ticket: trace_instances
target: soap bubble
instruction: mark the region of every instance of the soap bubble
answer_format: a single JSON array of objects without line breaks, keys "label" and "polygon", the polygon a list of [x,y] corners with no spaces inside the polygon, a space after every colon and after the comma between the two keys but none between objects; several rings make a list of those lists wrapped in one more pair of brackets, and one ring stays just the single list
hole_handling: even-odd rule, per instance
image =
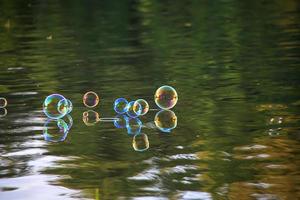
[{"label": "soap bubble", "polygon": [[92,108],[98,105],[99,101],[99,97],[98,96],[95,92],[90,91],[86,93],[85,93],[83,97],[83,103],[86,107],[91,108]]},{"label": "soap bubble", "polygon": [[142,122],[138,119],[140,118],[127,118],[126,122],[126,126],[127,132],[129,135],[133,135],[138,134],[141,132],[142,126]]},{"label": "soap bubble", "polygon": [[172,129],[176,128],[177,124],[177,117],[173,111],[169,110],[160,110],[155,116],[154,121],[157,128],[163,132],[171,132]]},{"label": "soap bubble", "polygon": [[5,98],[1,97],[0,98],[0,108],[5,108],[7,105],[7,100]]},{"label": "soap bubble", "polygon": [[83,114],[83,122],[84,122],[86,126],[93,126],[100,121],[99,113],[92,110],[88,110],[90,111],[85,111]]},{"label": "soap bubble", "polygon": [[[141,116],[146,114],[149,110],[149,105],[146,100],[142,99],[137,99],[139,100],[136,100],[133,107],[133,111],[138,115],[142,115]],[[137,105],[138,104],[140,105]]]},{"label": "soap bubble", "polygon": [[127,114],[129,117],[134,118],[138,117],[142,112],[142,107],[139,103],[135,103],[135,101],[132,101],[128,103],[128,107]]},{"label": "soap bubble", "polygon": [[167,110],[173,108],[176,104],[178,100],[178,96],[176,91],[173,87],[169,86],[163,86],[159,88],[158,88],[155,93],[154,98],[156,105],[162,109],[166,109]]},{"label": "soap bubble", "polygon": [[54,94],[47,96],[43,104],[43,110],[45,114],[48,118],[54,119],[58,119],[63,117],[67,114],[69,106],[67,101],[66,98],[59,94]]},{"label": "soap bubble", "polygon": [[137,151],[141,152],[146,151],[149,147],[149,143],[148,136],[146,134],[142,133],[140,134],[136,134],[133,138],[132,145],[135,151]]},{"label": "soap bubble", "polygon": [[115,117],[120,119],[119,120],[115,120],[114,122],[114,126],[117,128],[124,128],[126,127],[127,119],[128,121],[128,116],[124,115],[119,115]]},{"label": "soap bubble", "polygon": [[127,112],[128,108],[128,101],[124,98],[119,98],[115,100],[114,105],[114,109],[118,114],[122,114]]},{"label": "soap bubble", "polygon": [[69,128],[65,121],[61,119],[56,120],[52,119],[50,119],[45,123],[43,132],[44,138],[46,141],[53,142],[61,142],[65,140],[68,134],[69,130]]}]

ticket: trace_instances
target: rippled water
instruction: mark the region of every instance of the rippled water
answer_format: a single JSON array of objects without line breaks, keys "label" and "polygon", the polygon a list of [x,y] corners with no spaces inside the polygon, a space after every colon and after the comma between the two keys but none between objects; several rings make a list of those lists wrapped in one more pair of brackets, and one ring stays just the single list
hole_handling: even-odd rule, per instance
[{"label": "rippled water", "polygon": [[[231,199],[283,199],[291,200],[300,198],[300,67],[300,14],[298,1],[154,1],[143,0],[123,1],[19,1],[1,0],[0,5],[0,96],[7,98],[8,102],[6,109],[0,109],[0,199],[199,199]],[[180,99],[173,111],[177,115],[178,126],[169,133],[161,132],[154,124],[155,110],[140,119],[143,124],[140,137],[135,139],[125,128],[116,128],[112,122],[100,122],[93,125],[83,121],[83,113],[88,110],[82,104],[83,93],[92,90],[100,95],[100,105],[91,111],[91,123],[97,112],[100,118],[115,117],[112,104],[115,98],[124,97],[130,100],[141,98],[147,99],[152,109],[157,109],[152,96],[158,87],[165,84],[175,86]],[[42,104],[45,97],[52,93],[60,93],[72,100],[75,109],[71,114],[73,125],[63,142],[45,141],[43,133],[47,119],[42,112]],[[141,141],[148,139],[149,148],[141,152],[133,150],[133,139]],[[133,129],[138,124],[133,121]]]}]

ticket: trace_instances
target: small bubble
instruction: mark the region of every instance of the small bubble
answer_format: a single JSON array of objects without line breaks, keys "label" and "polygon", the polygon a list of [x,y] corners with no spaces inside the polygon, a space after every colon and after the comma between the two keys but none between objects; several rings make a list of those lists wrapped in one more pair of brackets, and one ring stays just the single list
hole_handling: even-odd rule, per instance
[{"label": "small bubble", "polygon": [[92,91],[88,91],[90,92],[85,93],[83,97],[83,103],[86,107],[91,108],[92,108],[98,105],[99,101],[99,99],[98,95],[94,92]]}]

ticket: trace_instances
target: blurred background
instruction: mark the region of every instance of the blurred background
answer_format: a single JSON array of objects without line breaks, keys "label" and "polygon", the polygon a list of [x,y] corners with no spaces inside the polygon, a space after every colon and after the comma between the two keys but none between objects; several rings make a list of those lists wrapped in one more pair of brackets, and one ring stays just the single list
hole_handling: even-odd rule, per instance
[{"label": "blurred background", "polygon": [[[213,1],[205,0],[166,1],[148,0],[100,1],[96,0],[74,1],[0,0],[0,97],[7,98],[8,106],[0,109],[0,199],[172,199],[233,200],[272,199],[295,200],[300,198],[300,53],[300,3],[296,0],[267,1],[263,0],[248,1],[228,0]],[[135,138],[124,128],[117,128],[114,123],[102,122],[87,126],[82,113],[88,110],[82,103],[83,93],[94,90],[100,97],[100,105],[93,109],[101,117],[116,117],[112,104],[117,97],[124,97],[131,101],[142,97],[149,102],[151,108],[156,109],[153,97],[156,89],[162,85],[170,85],[176,88],[179,100],[173,111],[177,118],[178,126],[169,133],[159,130],[154,123],[155,111],[151,111],[145,116],[139,119],[143,125],[140,132],[148,136],[149,148],[143,152],[135,151],[132,144]],[[42,111],[42,104],[46,96],[53,93],[60,93],[72,101],[74,108],[71,114],[73,125],[62,142],[45,141],[44,132],[47,119]]]}]

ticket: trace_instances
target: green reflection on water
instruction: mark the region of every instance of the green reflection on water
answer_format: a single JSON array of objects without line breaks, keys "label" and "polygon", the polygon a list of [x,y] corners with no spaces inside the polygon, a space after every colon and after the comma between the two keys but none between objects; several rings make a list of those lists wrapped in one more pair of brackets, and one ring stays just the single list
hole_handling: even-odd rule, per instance
[{"label": "green reflection on water", "polygon": [[[39,170],[44,174],[65,175],[56,180],[54,185],[79,190],[83,197],[99,199],[114,199],[118,197],[159,196],[177,199],[184,191],[205,192],[215,199],[252,199],[264,194],[270,194],[282,199],[296,199],[299,194],[299,128],[299,75],[299,3],[295,1],[262,2],[258,1],[146,1],[55,1],[47,2],[2,0],[0,4],[0,94],[8,99],[7,115],[0,119],[0,150],[5,164],[1,165],[1,178],[23,177],[31,173],[30,161],[35,161],[39,156],[13,157],[10,153],[35,148],[25,143],[43,139],[32,137],[41,134],[36,116],[43,117],[33,111],[41,111],[42,100],[50,93],[61,93],[71,99],[74,105],[73,117],[74,125],[65,142],[39,146],[48,151],[45,155],[58,156],[69,160],[55,162]],[[175,86],[180,99],[175,109],[179,126],[169,135],[150,129],[146,133],[151,143],[150,149],[140,154],[132,149],[132,138],[123,130],[114,128],[112,124],[102,123],[87,128],[82,121],[82,95],[89,90],[99,92],[101,101],[97,110],[102,118],[115,116],[112,107],[113,101],[120,96],[132,100],[143,97],[154,109],[153,94],[158,87],[165,84]],[[145,123],[153,121],[155,113],[150,113],[141,120]],[[0,180],[4,188],[9,182]],[[281,117],[283,123],[275,123]],[[30,123],[25,119],[32,119]]]}]

